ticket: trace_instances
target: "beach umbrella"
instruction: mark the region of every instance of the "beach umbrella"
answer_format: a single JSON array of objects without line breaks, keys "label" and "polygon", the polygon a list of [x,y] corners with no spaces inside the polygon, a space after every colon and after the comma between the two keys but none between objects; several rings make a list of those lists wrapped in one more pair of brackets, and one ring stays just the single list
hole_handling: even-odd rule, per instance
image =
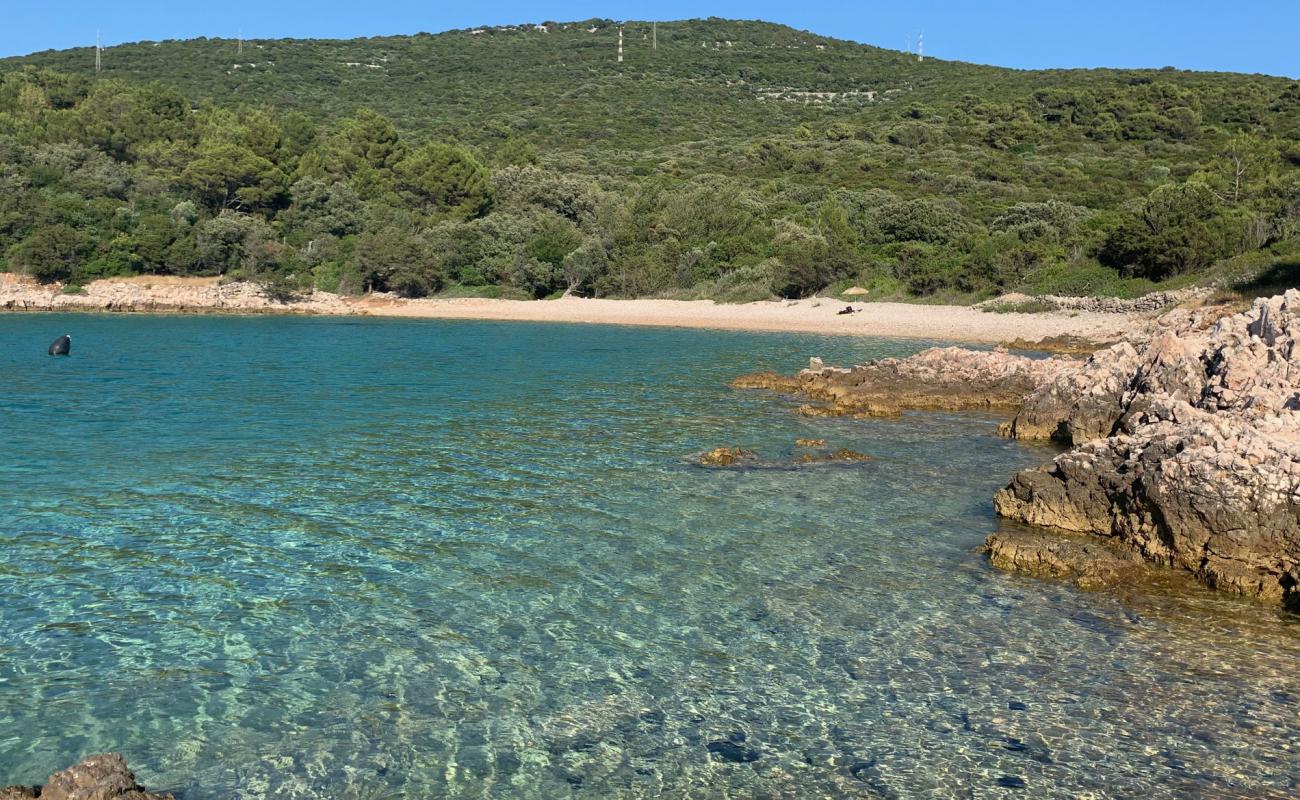
[{"label": "beach umbrella", "polygon": [[843,296],[863,296],[869,294],[869,290],[858,286],[854,286],[840,293]]}]

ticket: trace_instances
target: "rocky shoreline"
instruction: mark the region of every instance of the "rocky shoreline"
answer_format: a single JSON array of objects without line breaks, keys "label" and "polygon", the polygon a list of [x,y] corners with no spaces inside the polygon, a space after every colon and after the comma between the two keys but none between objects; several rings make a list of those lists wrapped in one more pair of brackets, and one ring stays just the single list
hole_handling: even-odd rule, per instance
[{"label": "rocky shoreline", "polygon": [[308,314],[349,315],[363,313],[341,296],[315,290],[291,298],[275,299],[261,286],[248,282],[221,283],[214,279],[177,280],[165,278],[95,281],[74,292],[67,292],[57,285],[42,285],[11,275],[0,274],[0,311],[23,312],[52,312],[85,311],[124,313],[247,314]]},{"label": "rocky shoreline", "polygon": [[1300,290],[1258,301],[1246,312],[1228,316],[1215,309],[1169,312],[1150,326],[1084,360],[1056,357],[1037,360],[1000,350],[979,353],[958,348],[931,349],[907,359],[888,359],[850,369],[828,368],[815,359],[809,368],[790,378],[766,373],[738,378],[733,387],[773,389],[810,399],[802,413],[859,416],[895,415],[905,409],[1014,410],[1014,418],[1000,428],[1000,434],[1026,440],[1053,440],[1072,448],[1045,465],[1018,473],[994,498],[998,516],[1024,524],[989,536],[985,546],[995,567],[1072,580],[1091,589],[1136,579],[1144,562],[1186,571],[1208,587],[1300,610]]}]

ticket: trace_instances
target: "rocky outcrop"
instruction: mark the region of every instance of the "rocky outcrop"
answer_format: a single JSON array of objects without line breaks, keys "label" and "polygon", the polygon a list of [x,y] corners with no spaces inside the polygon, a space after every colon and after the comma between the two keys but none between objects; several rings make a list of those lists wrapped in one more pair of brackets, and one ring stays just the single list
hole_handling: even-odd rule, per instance
[{"label": "rocky outcrop", "polygon": [[0,800],[29,800],[34,797],[43,800],[174,800],[173,795],[150,793],[137,783],[124,758],[119,754],[111,753],[90,756],[64,770],[52,774],[43,786],[16,786],[0,789]]},{"label": "rocky outcrop", "polygon": [[[1030,396],[1006,432],[1021,437],[1053,436],[1078,446],[1044,466],[1019,473],[994,499],[1000,516],[1032,524],[1103,537],[1157,563],[1187,570],[1211,587],[1300,607],[1300,292],[1293,290],[1283,296],[1257,301],[1249,312],[1219,319],[1204,330],[1192,325],[1166,330],[1139,347],[1124,345],[1099,353],[1073,375],[1062,375]],[[1042,539],[1016,542],[1024,550],[1042,549]],[[1024,559],[1003,561],[1016,568]]]},{"label": "rocky outcrop", "polygon": [[852,416],[857,417],[896,416],[906,409],[941,410],[1018,409],[1025,396],[1062,373],[1077,368],[1079,361],[1061,358],[1036,359],[1010,354],[1006,350],[976,351],[951,347],[932,348],[906,359],[888,358],[847,369],[825,366],[820,359],[812,358],[809,368],[789,377],[770,372],[750,374],[732,381],[732,388],[766,388],[816,401],[799,409],[808,416]]},{"label": "rocky outcrop", "polygon": [[937,347],[907,359],[888,359],[849,369],[827,367],[815,358],[810,368],[790,377],[766,373],[738,379],[733,386],[770,388],[815,401],[801,409],[807,415],[891,416],[903,409],[1016,409],[1015,417],[999,430],[1018,439],[1053,439],[1073,447],[1044,466],[1019,472],[994,498],[997,514],[1018,523],[990,536],[985,547],[997,567],[1068,579],[1092,589],[1136,578],[1141,563],[1149,562],[1187,571],[1210,587],[1300,609],[1300,290],[1285,295],[1258,300],[1248,312],[1227,316],[1219,309],[1177,310],[1084,361],[1056,358],[1035,360],[1001,351],[983,352]]},{"label": "rocky outcrop", "polygon": [[1013,420],[1000,427],[1000,433],[1014,438],[1052,440],[1070,444],[1109,435],[1121,414],[1122,400],[1129,387],[1130,376],[1137,369],[1139,358],[1136,350],[1130,343],[1124,342],[1098,352],[1079,368],[1063,370],[1020,401],[1020,409]]}]

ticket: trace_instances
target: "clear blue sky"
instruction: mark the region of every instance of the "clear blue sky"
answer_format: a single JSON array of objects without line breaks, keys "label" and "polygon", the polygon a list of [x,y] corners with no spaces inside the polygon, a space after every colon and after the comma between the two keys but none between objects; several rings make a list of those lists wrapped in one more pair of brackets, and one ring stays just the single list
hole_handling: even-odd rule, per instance
[{"label": "clear blue sky", "polygon": [[240,29],[247,38],[360,36],[435,31],[479,25],[592,18],[671,19],[706,16],[761,18],[832,36],[900,50],[923,30],[927,55],[1015,67],[1161,66],[1263,73],[1300,77],[1300,0],[914,0],[838,0],[664,1],[655,3],[571,0],[427,2],[264,0],[253,3],[133,0],[3,0],[0,16],[0,56],[93,43],[97,27],[106,43],[173,38],[233,37]]}]

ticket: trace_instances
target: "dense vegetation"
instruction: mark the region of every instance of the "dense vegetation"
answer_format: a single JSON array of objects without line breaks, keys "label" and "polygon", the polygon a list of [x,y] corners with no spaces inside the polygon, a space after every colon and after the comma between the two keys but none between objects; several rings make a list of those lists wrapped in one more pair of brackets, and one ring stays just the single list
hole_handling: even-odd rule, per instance
[{"label": "dense vegetation", "polygon": [[104,51],[104,72],[96,77],[90,49],[50,52],[0,61],[0,265],[44,280],[79,283],[103,276],[149,273],[250,277],[287,292],[311,285],[344,292],[466,293],[712,296],[732,300],[801,295],[854,281],[884,294],[976,296],[1003,290],[1133,293],[1158,282],[1202,275],[1226,258],[1270,268],[1300,250],[1300,83],[1280,78],[1173,71],[1016,71],[916,58],[763,23],[710,20],[626,26],[626,62],[615,63],[616,28],[607,20],[343,41],[197,40],[126,45]]}]

